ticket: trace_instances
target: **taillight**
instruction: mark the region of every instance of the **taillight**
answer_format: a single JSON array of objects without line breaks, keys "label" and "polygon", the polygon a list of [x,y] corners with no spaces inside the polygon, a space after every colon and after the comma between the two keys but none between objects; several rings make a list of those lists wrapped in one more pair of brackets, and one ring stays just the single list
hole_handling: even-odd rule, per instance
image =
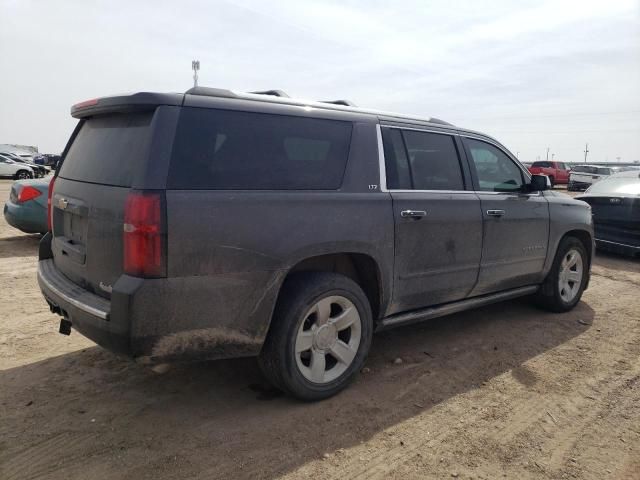
[{"label": "taillight", "polygon": [[166,276],[166,260],[164,222],[164,199],[162,194],[157,192],[133,192],[128,195],[125,206],[123,242],[124,248],[124,272],[133,276],[146,277],[161,277]]},{"label": "taillight", "polygon": [[19,192],[17,198],[17,202],[22,203],[31,200],[39,196],[42,192],[35,188],[31,186],[24,186]]},{"label": "taillight", "polygon": [[52,230],[52,198],[55,180],[55,177],[51,179],[51,180],[48,187],[47,210],[48,230],[50,233]]}]

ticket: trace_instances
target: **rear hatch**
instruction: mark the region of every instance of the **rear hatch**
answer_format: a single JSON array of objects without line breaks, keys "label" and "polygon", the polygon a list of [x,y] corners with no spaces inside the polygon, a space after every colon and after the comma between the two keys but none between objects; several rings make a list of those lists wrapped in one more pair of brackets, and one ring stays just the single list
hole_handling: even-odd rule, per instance
[{"label": "rear hatch", "polygon": [[73,282],[92,292],[105,298],[110,298],[111,287],[123,272],[123,217],[126,197],[147,165],[152,132],[152,121],[155,110],[107,113],[83,119],[68,149],[55,181],[52,199],[52,250],[56,267]]}]

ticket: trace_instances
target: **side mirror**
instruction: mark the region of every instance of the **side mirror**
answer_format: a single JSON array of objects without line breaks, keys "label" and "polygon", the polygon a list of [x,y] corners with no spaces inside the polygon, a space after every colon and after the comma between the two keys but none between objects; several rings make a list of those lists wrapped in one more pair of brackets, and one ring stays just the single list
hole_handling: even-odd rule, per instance
[{"label": "side mirror", "polygon": [[548,190],[551,186],[550,180],[548,176],[544,175],[532,175],[531,180],[529,187],[531,191],[541,191]]}]

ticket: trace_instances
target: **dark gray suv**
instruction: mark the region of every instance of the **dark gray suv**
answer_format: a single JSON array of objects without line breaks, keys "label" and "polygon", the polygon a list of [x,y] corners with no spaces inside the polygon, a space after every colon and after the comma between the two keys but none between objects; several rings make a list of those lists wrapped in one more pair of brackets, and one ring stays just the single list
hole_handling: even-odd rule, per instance
[{"label": "dark gray suv", "polygon": [[325,398],[341,390],[364,364],[374,331],[420,321],[519,296],[531,295],[541,306],[561,313],[574,307],[587,287],[593,251],[593,230],[589,205],[547,189],[545,177],[531,176],[505,147],[490,137],[441,122],[356,108],[347,101],[309,102],[290,99],[279,90],[249,94],[199,87],[182,94],[141,93],[90,100],[74,106],[71,114],[80,120],[68,143],[50,190],[50,232],[41,240],[38,281],[52,312],[61,315],[60,332],[69,334],[72,327],[103,346],[150,363],[192,359],[258,356],[264,373],[274,385],[304,400]]}]

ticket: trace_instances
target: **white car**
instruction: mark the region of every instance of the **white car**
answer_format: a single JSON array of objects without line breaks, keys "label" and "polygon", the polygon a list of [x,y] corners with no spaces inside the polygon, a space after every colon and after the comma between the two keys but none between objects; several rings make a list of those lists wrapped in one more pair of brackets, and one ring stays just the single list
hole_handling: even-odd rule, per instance
[{"label": "white car", "polygon": [[569,177],[569,180],[567,188],[570,191],[585,190],[595,183],[619,171],[619,167],[606,167],[595,165],[576,165],[572,167]]},{"label": "white car", "polygon": [[34,178],[34,172],[32,168],[25,164],[19,163],[12,160],[4,156],[0,155],[0,177],[10,178],[17,179],[21,179]]}]

